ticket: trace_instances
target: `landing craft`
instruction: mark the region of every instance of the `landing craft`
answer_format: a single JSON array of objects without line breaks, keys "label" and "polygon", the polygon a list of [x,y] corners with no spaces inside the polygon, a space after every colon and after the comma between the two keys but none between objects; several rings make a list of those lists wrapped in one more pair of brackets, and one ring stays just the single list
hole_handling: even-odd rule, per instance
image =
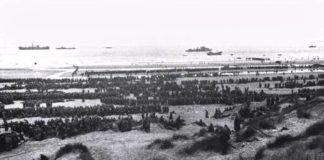
[{"label": "landing craft", "polygon": [[58,50],[68,50],[66,49],[73,50],[77,48],[73,47],[66,47],[62,46],[62,47],[55,48]]}]

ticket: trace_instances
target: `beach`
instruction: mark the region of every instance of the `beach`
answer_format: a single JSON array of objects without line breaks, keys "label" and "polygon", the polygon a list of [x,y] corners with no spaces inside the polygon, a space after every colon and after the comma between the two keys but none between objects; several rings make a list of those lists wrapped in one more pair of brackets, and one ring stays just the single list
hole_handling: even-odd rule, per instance
[{"label": "beach", "polygon": [[42,51],[35,50],[27,51],[18,50],[17,48],[0,48],[0,78],[57,78],[68,77],[74,70],[73,65],[79,66],[81,71],[119,70],[160,69],[180,68],[196,67],[194,68],[205,67],[217,67],[227,65],[238,65],[261,64],[260,61],[255,61],[247,60],[247,58],[269,58],[271,61],[266,61],[262,64],[275,64],[276,61],[287,62],[287,61],[302,64],[307,64],[322,63],[324,59],[323,53],[324,48],[320,47],[316,48],[308,48],[307,46],[287,47],[233,47],[215,46],[210,48],[216,50],[220,50],[224,53],[219,56],[209,56],[202,52],[184,52],[191,46],[171,46],[161,47],[147,46],[137,47],[117,46],[110,49],[102,47],[81,47],[74,50],[56,50],[54,49]]},{"label": "beach", "polygon": [[[324,59],[321,48],[310,49],[286,48],[255,48],[247,50],[235,48],[224,50],[223,55],[209,56],[202,52],[188,53],[182,48],[141,47],[129,48],[116,48],[109,49],[84,49],[69,51],[16,51],[1,53],[0,74],[0,93],[7,120],[14,132],[20,132],[23,139],[15,149],[1,153],[0,158],[11,159],[34,159],[43,155],[53,159],[61,148],[70,144],[81,143],[87,147],[90,155],[95,159],[231,159],[235,160],[242,156],[252,159],[261,147],[272,142],[274,138],[284,134],[298,135],[314,123],[320,120],[323,115],[324,66]],[[226,149],[227,154],[217,151],[218,145],[213,152],[207,149],[211,137],[216,138],[216,143],[225,141],[220,137],[227,133],[227,142],[231,147]],[[72,159],[79,155],[75,152],[64,155],[64,159]],[[164,148],[158,143],[170,141],[170,148]],[[196,147],[195,152],[184,154],[188,147]],[[144,129],[145,120],[149,120],[149,132]],[[253,135],[244,137],[249,128],[252,128]],[[301,108],[305,110],[302,115],[309,118],[303,118],[298,113]],[[242,123],[237,130],[237,119],[242,119]],[[32,126],[25,131],[21,132],[25,125]],[[126,129],[125,121],[129,121],[130,128]],[[172,140],[177,135],[185,138]]]}]

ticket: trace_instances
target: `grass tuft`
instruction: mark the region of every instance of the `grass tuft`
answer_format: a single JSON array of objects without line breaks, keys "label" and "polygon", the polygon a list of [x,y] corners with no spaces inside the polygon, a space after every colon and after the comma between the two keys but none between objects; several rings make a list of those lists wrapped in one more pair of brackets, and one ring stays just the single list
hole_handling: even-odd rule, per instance
[{"label": "grass tuft", "polygon": [[320,148],[323,150],[324,148],[324,136],[319,136],[317,137],[312,139],[311,141],[306,144],[307,149],[311,149],[309,150]]},{"label": "grass tuft", "polygon": [[56,154],[55,159],[57,159],[61,157],[66,154],[67,154],[74,152],[79,152],[80,154],[78,158],[78,159],[83,160],[94,160],[91,155],[87,147],[84,145],[80,143],[77,143],[73,144],[67,144],[63,147],[62,147],[58,150]]},{"label": "grass tuft", "polygon": [[324,133],[324,120],[317,122],[313,124],[306,129],[305,134],[307,136],[311,136],[318,135],[322,133]]},{"label": "grass tuft", "polygon": [[174,134],[171,138],[171,140],[175,140],[173,141],[180,140],[187,140],[190,138],[186,135],[180,134]]},{"label": "grass tuft", "polygon": [[264,129],[276,129],[275,125],[272,123],[270,122],[272,121],[266,120],[262,120],[261,122],[260,120],[259,127],[259,128]]},{"label": "grass tuft", "polygon": [[311,115],[310,113],[305,111],[302,109],[297,109],[296,113],[297,111],[297,117],[300,118],[304,118],[308,119],[312,116]]},{"label": "grass tuft", "polygon": [[150,149],[154,147],[154,146],[158,146],[159,149],[166,149],[173,148],[174,146],[174,145],[170,139],[162,139],[164,140],[160,139],[156,139],[156,140],[152,142],[152,143],[147,146],[147,149]]},{"label": "grass tuft", "polygon": [[259,160],[263,158],[264,156],[265,147],[262,147],[258,149],[255,155],[254,160]]},{"label": "grass tuft", "polygon": [[255,129],[251,127],[246,127],[248,128],[244,129],[236,134],[236,139],[237,137],[236,141],[238,142],[241,142],[247,140],[252,137],[257,133]]},{"label": "grass tuft", "polygon": [[190,146],[180,151],[180,153],[184,153],[189,155],[193,154],[197,151],[199,150],[204,151],[212,151],[223,154],[226,154],[230,147],[230,144],[226,141],[222,139],[217,136],[213,136],[211,137],[207,137],[201,140],[197,141],[196,141]]},{"label": "grass tuft", "polygon": [[283,135],[276,137],[276,139],[272,142],[267,144],[267,147],[270,149],[283,147],[284,145],[284,144],[297,140],[297,138],[293,136],[289,135]]}]

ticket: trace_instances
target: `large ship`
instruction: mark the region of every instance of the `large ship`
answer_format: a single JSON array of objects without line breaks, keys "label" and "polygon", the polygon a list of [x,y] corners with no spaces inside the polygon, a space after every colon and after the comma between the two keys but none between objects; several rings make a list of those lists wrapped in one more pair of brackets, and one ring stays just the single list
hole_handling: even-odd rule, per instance
[{"label": "large ship", "polygon": [[66,47],[62,46],[62,47],[55,48],[58,50],[68,50],[66,49],[73,50],[77,48],[73,47]]},{"label": "large ship", "polygon": [[200,47],[191,49],[187,49],[186,52],[209,52],[213,50],[204,46],[202,46]]},{"label": "large ship", "polygon": [[20,46],[18,47],[20,51],[21,50],[48,50],[51,48],[48,46],[41,46],[37,45],[35,46],[34,45],[25,47]]}]

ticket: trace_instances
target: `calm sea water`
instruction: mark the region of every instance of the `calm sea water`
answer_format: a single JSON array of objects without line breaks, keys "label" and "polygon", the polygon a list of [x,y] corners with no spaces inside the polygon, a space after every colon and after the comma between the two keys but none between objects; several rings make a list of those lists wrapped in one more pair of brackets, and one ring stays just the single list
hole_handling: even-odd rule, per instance
[{"label": "calm sea water", "polygon": [[[84,66],[105,65],[134,65],[138,64],[142,65],[151,64],[175,64],[179,63],[194,64],[205,62],[243,61],[248,57],[270,58],[272,60],[313,60],[324,59],[324,47],[310,48],[306,46],[300,47],[215,47],[207,46],[216,51],[223,51],[223,56],[207,56],[206,53],[189,53],[185,52],[186,49],[195,47],[196,46],[162,47],[156,47],[152,46],[148,47],[114,47],[111,49],[106,49],[103,47],[79,47],[75,50],[57,50],[53,47],[49,50],[38,50],[22,51],[15,48],[0,48],[0,69],[9,68],[47,69],[49,68],[70,67],[74,65]],[[278,56],[279,53],[283,56]],[[237,59],[238,57],[242,60]]]}]

